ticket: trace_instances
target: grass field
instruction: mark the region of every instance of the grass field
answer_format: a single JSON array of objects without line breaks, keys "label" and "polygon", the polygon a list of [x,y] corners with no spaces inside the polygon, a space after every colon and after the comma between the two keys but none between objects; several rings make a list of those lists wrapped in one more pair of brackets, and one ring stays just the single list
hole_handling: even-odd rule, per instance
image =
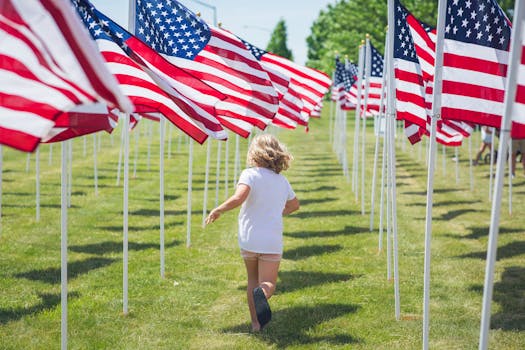
[{"label": "grass field", "polygon": [[[186,224],[188,149],[186,139],[173,129],[170,156],[166,156],[166,279],[160,279],[159,244],[159,148],[158,125],[142,121],[136,177],[130,179],[129,220],[129,315],[122,315],[122,182],[116,185],[120,132],[113,136],[102,135],[102,146],[98,156],[98,196],[94,192],[92,137],[88,137],[86,156],[82,138],[73,142],[73,177],[71,207],[68,211],[69,327],[69,349],[421,349],[426,183],[425,145],[408,146],[400,136],[397,151],[397,194],[401,320],[395,320],[393,282],[387,279],[386,240],[378,253],[378,205],[374,232],[369,230],[373,148],[371,127],[367,136],[366,215],[361,215],[361,206],[342,172],[329,140],[328,108],[324,109],[323,119],[311,121],[310,131],[276,131],[296,157],[291,169],[285,173],[301,201],[301,210],[285,219],[285,250],[275,296],[270,300],[274,319],[261,334],[250,334],[244,266],[237,250],[236,211],[227,214],[207,229],[201,228],[206,147],[196,145],[193,172],[191,247],[186,248]],[[25,154],[4,148],[2,182],[2,211],[0,241],[0,349],[60,349],[60,145],[55,145],[50,163],[50,145],[40,146],[41,213],[38,223],[35,218],[35,154],[27,171]],[[467,144],[460,149],[458,183],[451,149],[444,158],[440,147],[436,167],[432,243],[430,349],[477,349],[490,210],[488,164],[474,167],[474,190],[470,189]],[[490,349],[524,349],[525,343],[525,178],[520,168],[513,184],[513,216],[509,215],[507,179],[503,198],[490,337]],[[217,142],[213,142],[212,171],[208,208],[215,203],[215,175]],[[234,142],[230,142],[229,193],[233,190],[233,170]],[[351,164],[353,125],[350,121],[348,147]],[[131,170],[133,174],[135,135],[131,136]],[[226,197],[222,164],[220,201]],[[241,161],[244,166],[246,142],[241,141]],[[473,141],[474,153],[480,137],[477,133]],[[153,130],[150,147],[147,141],[149,130]]]}]

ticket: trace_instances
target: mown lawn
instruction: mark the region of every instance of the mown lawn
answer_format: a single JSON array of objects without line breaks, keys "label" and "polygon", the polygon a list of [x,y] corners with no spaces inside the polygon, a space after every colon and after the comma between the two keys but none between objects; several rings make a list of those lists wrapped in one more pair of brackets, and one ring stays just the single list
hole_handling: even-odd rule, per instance
[{"label": "mown lawn", "polygon": [[[397,143],[397,187],[401,320],[395,320],[393,282],[387,279],[386,240],[378,253],[379,194],[376,190],[375,229],[369,232],[370,190],[372,176],[373,138],[371,127],[367,136],[366,215],[361,215],[361,207],[344,175],[330,144],[327,106],[322,119],[311,121],[310,131],[275,131],[296,157],[291,169],[286,173],[302,204],[301,210],[285,219],[285,249],[276,294],[271,300],[273,320],[261,334],[251,334],[245,296],[245,270],[238,253],[236,234],[236,212],[228,213],[207,229],[201,228],[206,148],[195,144],[191,238],[191,248],[186,248],[186,226],[188,143],[175,129],[171,130],[171,155],[166,149],[166,279],[160,279],[159,244],[159,144],[158,125],[144,120],[140,126],[139,153],[136,176],[130,180],[129,221],[129,315],[122,315],[122,181],[116,185],[119,150],[119,131],[112,137],[103,134],[98,159],[98,196],[94,190],[92,136],[88,137],[85,156],[83,139],[74,140],[72,197],[69,212],[69,278],[69,349],[421,349],[422,337],[423,270],[426,181],[425,145],[408,146],[400,136]],[[0,241],[0,349],[59,349],[60,337],[60,145],[54,145],[50,163],[50,145],[40,146],[41,211],[38,223],[35,218],[35,155],[27,172],[25,154],[4,148],[2,183],[2,211]],[[477,349],[490,210],[488,164],[474,167],[474,190],[470,189],[467,143],[460,150],[458,183],[452,151],[447,151],[444,168],[441,147],[436,168],[433,216],[430,349]],[[513,216],[508,211],[508,183],[506,179],[502,211],[490,338],[490,349],[524,349],[525,339],[525,177],[519,168],[513,184]],[[217,141],[213,143],[208,208],[214,205]],[[229,194],[233,191],[234,142],[229,143]],[[349,125],[348,155],[352,163],[353,113]],[[222,163],[219,199],[226,198]],[[133,175],[135,137],[132,133],[130,169]],[[244,166],[246,141],[241,140],[241,162]],[[478,148],[479,134],[473,138],[473,153]]]}]

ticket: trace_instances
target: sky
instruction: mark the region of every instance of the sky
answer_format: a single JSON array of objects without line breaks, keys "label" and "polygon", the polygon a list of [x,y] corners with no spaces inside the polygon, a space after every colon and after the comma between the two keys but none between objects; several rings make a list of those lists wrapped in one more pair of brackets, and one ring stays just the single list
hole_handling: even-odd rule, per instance
[{"label": "sky", "polygon": [[[300,64],[305,64],[307,57],[307,50],[306,39],[310,34],[310,28],[322,9],[326,9],[329,4],[333,4],[336,0],[246,0],[242,1],[236,0],[178,0],[194,12],[199,12],[206,21],[213,24],[214,11],[216,12],[218,22],[221,22],[223,27],[260,48],[265,49],[270,38],[271,33],[280,19],[284,19],[286,24],[288,37],[287,44],[294,56],[294,60]],[[128,16],[129,0],[91,0],[92,4],[99,10],[114,20],[125,28],[128,28]],[[209,6],[202,5],[203,2]]]}]

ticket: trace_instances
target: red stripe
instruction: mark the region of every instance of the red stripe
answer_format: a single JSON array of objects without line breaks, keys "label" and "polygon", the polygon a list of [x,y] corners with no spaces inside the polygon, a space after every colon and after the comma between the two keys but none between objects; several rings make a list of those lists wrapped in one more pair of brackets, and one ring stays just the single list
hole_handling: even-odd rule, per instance
[{"label": "red stripe", "polygon": [[398,68],[396,68],[395,71],[395,78],[398,80],[402,81],[402,82],[398,82],[398,84],[405,82],[416,84],[421,86],[421,87],[425,86],[421,75],[416,73],[405,71]]},{"label": "red stripe", "polygon": [[92,61],[88,55],[99,54],[94,52],[85,52],[83,43],[79,43],[76,35],[72,30],[70,26],[71,24],[65,17],[63,12],[60,8],[60,4],[57,4],[55,0],[41,0],[42,4],[54,19],[62,34],[71,48],[71,52],[74,54],[87,77],[93,87],[98,94],[109,102],[120,108],[118,99],[99,76],[99,72],[95,69]]},{"label": "red stripe", "polygon": [[218,119],[221,123],[224,126],[229,129],[233,132],[239,135],[244,138],[246,138],[250,135],[250,131],[248,131],[224,119],[219,116]]},{"label": "red stripe", "polygon": [[525,124],[518,123],[514,122],[512,122],[511,135],[511,137],[517,139],[521,139],[525,138]]},{"label": "red stripe", "polygon": [[525,104],[525,86],[523,85],[517,85],[516,88],[516,97],[515,101],[522,104]]},{"label": "red stripe", "polygon": [[450,53],[444,53],[443,62],[444,67],[451,67],[463,69],[485,73],[503,77],[503,79],[507,74],[507,64],[503,64],[477,58],[465,56],[458,55]]},{"label": "red stripe", "polygon": [[480,86],[467,83],[456,82],[454,81],[443,80],[442,85],[442,93],[455,95],[472,97],[491,101],[500,102],[504,102],[504,95],[505,91],[503,90],[492,88],[485,86]]},{"label": "red stripe", "polygon": [[17,131],[0,127],[0,144],[1,144],[26,152],[33,152],[39,144],[40,140],[39,138]]},{"label": "red stripe", "polygon": [[484,125],[492,126],[497,128],[501,127],[501,116],[492,114],[479,112],[475,112],[470,110],[460,109],[456,109],[448,107],[442,107],[441,113],[443,118],[475,123],[477,124]]},{"label": "red stripe", "polygon": [[22,96],[18,96],[14,95],[6,94],[0,91],[0,106],[16,111],[27,111],[35,114],[50,120],[54,120],[63,112],[48,104],[35,101]]}]

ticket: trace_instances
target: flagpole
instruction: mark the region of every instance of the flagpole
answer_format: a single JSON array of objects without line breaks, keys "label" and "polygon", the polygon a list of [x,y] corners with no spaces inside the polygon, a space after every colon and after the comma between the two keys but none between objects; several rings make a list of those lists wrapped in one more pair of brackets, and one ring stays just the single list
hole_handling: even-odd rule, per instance
[{"label": "flagpole", "polygon": [[118,186],[120,185],[121,167],[124,143],[124,134],[122,131],[121,138],[121,142],[119,152],[118,166],[117,173],[117,178],[116,185]]},{"label": "flagpole", "polygon": [[[329,119],[329,141],[331,145],[333,141],[333,134],[332,136],[333,128],[333,111],[334,105],[333,101],[333,97],[332,95],[330,100]],[[332,74],[332,82],[336,81],[335,80],[335,70]],[[333,93],[333,88],[332,91]]]},{"label": "flagpole", "polygon": [[369,35],[367,34],[366,38],[365,55],[365,93],[363,109],[363,119],[362,134],[361,157],[361,215],[365,215],[365,157],[366,135],[367,114],[368,102],[369,87],[370,83],[371,67],[371,51]]},{"label": "flagpole", "polygon": [[508,144],[509,142],[508,148],[508,152],[509,156],[507,162],[508,168],[509,170],[508,177],[509,185],[508,183],[509,189],[509,196],[508,200],[509,208],[509,216],[512,216],[512,156],[513,152],[512,145],[512,139],[509,139]]},{"label": "flagpole", "polygon": [[219,199],[220,179],[221,157],[221,147],[222,143],[218,139],[217,152],[216,172],[216,188],[215,205],[216,208],[219,204]]},{"label": "flagpole", "polygon": [[[386,61],[383,67],[381,94],[379,108],[379,115],[375,118],[375,122],[374,129],[376,138],[375,143],[373,170],[372,186],[371,191],[371,198],[370,221],[370,232],[373,232],[374,219],[375,189],[376,185],[378,154],[379,146],[379,142],[381,135],[381,118],[383,111],[383,107],[386,81],[386,77],[385,73],[386,69]],[[385,58],[387,53],[388,47],[388,37],[389,36],[385,35],[385,49],[384,56]]]},{"label": "flagpole", "polygon": [[161,278],[165,278],[165,198],[165,179],[164,175],[165,161],[164,157],[165,143],[165,128],[166,122],[165,118],[162,114],[159,121],[160,125],[160,147],[159,162],[160,167],[159,172],[160,186],[159,190],[160,210],[160,274]]},{"label": "flagpole", "polygon": [[36,150],[35,155],[35,168],[36,188],[36,221],[39,222],[40,220],[40,148],[39,146]]},{"label": "flagpole", "polygon": [[469,160],[470,186],[470,190],[473,191],[474,187],[473,166],[472,161],[472,133],[468,138],[468,144]]},{"label": "flagpole", "polygon": [[208,138],[207,143],[206,159],[205,172],[204,192],[203,205],[202,220],[202,224],[203,228],[205,224],[205,220],[207,213],[208,189],[209,177],[210,168],[211,146],[211,140],[209,139]]},{"label": "flagpole", "polygon": [[68,184],[68,207],[72,206],[71,205],[72,188],[72,184],[73,180],[72,175],[73,151],[72,153],[73,145],[73,140],[69,139],[71,140],[66,141],[69,143],[68,147],[69,165]]},{"label": "flagpole", "polygon": [[[389,71],[388,81],[389,87],[388,111],[390,126],[390,146],[389,151],[390,155],[389,162],[391,189],[392,193],[391,198],[392,220],[393,245],[394,281],[395,311],[396,320],[400,320],[400,302],[399,279],[399,273],[397,223],[397,207],[396,202],[397,198],[396,181],[396,167],[395,144],[396,122],[395,93],[395,84],[394,71],[392,61],[389,62]],[[388,35],[389,39],[388,48],[388,59],[393,61],[394,47],[394,5],[393,0],[389,0],[388,5],[388,25],[389,31]]]},{"label": "flagpole", "polygon": [[234,170],[233,180],[234,188],[235,188],[237,182],[237,178],[239,174],[240,156],[240,137],[237,133],[235,136],[235,151]]},{"label": "flagpole", "polygon": [[[134,131],[134,139],[135,143],[134,148],[134,161],[133,174],[133,178],[136,178],[137,170],[139,143],[140,132],[138,128],[135,130]],[[136,125],[135,128],[137,127]]]},{"label": "flagpole", "polygon": [[66,141],[61,143],[61,219],[61,349],[63,350],[67,349],[67,340],[68,326],[67,322],[68,312],[68,303],[67,296],[68,298],[67,277],[67,236],[68,232],[67,223],[67,206],[68,170],[67,164],[68,156],[68,141]]},{"label": "flagpole", "polygon": [[225,146],[225,157],[224,161],[225,171],[224,176],[225,194],[225,199],[228,199],[229,185],[228,181],[229,175],[229,137],[226,141]]},{"label": "flagpole", "polygon": [[488,194],[489,198],[489,202],[492,201],[493,178],[494,174],[494,165],[493,167],[494,161],[494,146],[495,138],[494,136],[495,132],[495,128],[490,127],[492,132],[491,135],[490,160],[489,187],[489,192]]},{"label": "flagpole", "polygon": [[365,53],[364,40],[359,48],[358,76],[357,85],[358,83],[358,92],[356,109],[355,116],[354,148],[353,151],[353,187],[355,190],[355,200],[357,201],[359,197],[359,186],[358,182],[359,162],[359,156],[358,158],[359,150],[359,142],[360,120],[361,101],[362,89],[362,80],[364,65],[364,55]]},{"label": "flagpole", "polygon": [[192,200],[192,186],[193,154],[193,139],[189,138],[189,154],[188,169],[188,173],[187,208],[187,234],[186,245],[188,249],[191,245],[191,222]]},{"label": "flagpole", "polygon": [[515,99],[518,70],[522,49],[523,21],[525,17],[525,7],[522,1],[518,0],[515,2],[514,15],[515,20],[512,27],[508,72],[507,75],[504,111],[502,118],[500,130],[500,138],[497,165],[495,190],[492,204],[491,215],[491,219],[488,242],[482,309],[479,346],[479,350],[486,350],[488,347],[492,297],[493,291],[494,273],[497,251],[497,245],[499,230],[500,206],[503,188],[504,166],[504,160],[510,135],[512,106]]},{"label": "flagpole", "polygon": [[[380,253],[382,251],[383,237],[383,230],[384,226],[383,222],[384,212],[384,195],[385,181],[386,164],[385,160],[386,156],[386,131],[383,136],[382,149],[382,162],[381,169],[382,167],[381,183],[380,206],[379,221],[380,219],[379,226],[379,240],[378,249]],[[384,117],[381,118],[384,119]]]},{"label": "flagpole", "polygon": [[94,173],[94,180],[95,196],[98,196],[98,178],[97,159],[97,133],[94,133],[93,136],[93,153]]},{"label": "flagpole", "polygon": [[432,108],[431,129],[428,167],[427,190],[426,220],[425,233],[424,282],[423,319],[423,349],[428,350],[429,346],[430,283],[431,246],[432,224],[433,188],[434,173],[437,142],[436,144],[437,121],[440,117],[441,109],[442,75],[444,33],[446,2],[445,0],[440,0],[438,4],[438,15],[436,33],[436,47],[435,64],[434,91]]},{"label": "flagpole", "polygon": [[2,186],[3,181],[2,177],[3,175],[3,147],[4,146],[0,145],[0,236],[1,238],[2,228],[2,203],[3,189],[2,191],[3,185]]}]

